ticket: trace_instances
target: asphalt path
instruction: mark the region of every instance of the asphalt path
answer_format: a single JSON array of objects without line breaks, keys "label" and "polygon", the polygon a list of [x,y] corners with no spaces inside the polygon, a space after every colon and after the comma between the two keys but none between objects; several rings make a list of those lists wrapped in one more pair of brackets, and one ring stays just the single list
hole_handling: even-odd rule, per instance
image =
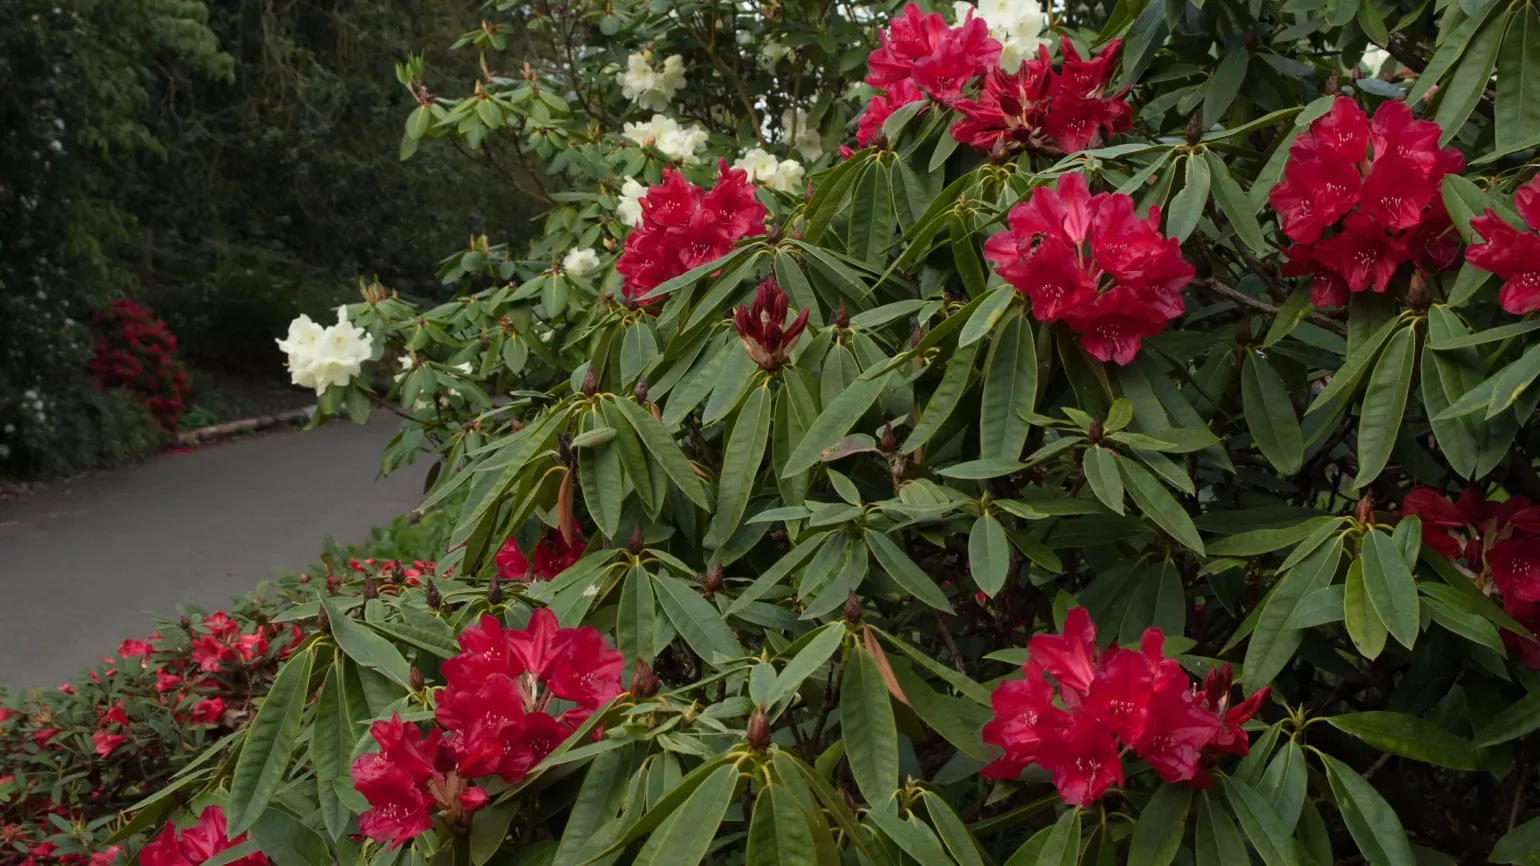
[{"label": "asphalt path", "polygon": [[347,544],[366,541],[372,528],[420,505],[425,461],[377,480],[381,451],[397,430],[395,418],[378,414],[365,426],[337,422],[310,432],[290,429],[208,445],[186,453],[165,453],[143,464],[56,483],[24,496],[0,501],[0,682],[14,687],[58,685],[114,650],[121,640],[153,630],[147,611],[174,612],[178,604],[195,604],[211,610],[250,590],[281,568],[298,569],[317,560],[323,534]]}]

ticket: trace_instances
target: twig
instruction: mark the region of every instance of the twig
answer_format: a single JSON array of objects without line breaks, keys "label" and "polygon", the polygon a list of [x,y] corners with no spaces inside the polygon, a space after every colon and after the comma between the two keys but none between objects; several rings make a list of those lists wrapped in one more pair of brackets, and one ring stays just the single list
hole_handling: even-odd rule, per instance
[{"label": "twig", "polygon": [[[1200,286],[1218,296],[1266,314],[1276,316],[1280,313],[1279,308],[1267,302],[1250,296],[1231,287],[1211,279],[1201,282]],[[1322,328],[1345,338],[1348,334],[1345,325],[1337,320],[1318,312],[1311,312],[1305,319]]]},{"label": "twig", "polygon": [[968,676],[964,665],[962,656],[954,640],[946,621],[947,615],[938,610],[933,610],[934,615],[944,643],[953,658],[953,665],[961,675]]}]

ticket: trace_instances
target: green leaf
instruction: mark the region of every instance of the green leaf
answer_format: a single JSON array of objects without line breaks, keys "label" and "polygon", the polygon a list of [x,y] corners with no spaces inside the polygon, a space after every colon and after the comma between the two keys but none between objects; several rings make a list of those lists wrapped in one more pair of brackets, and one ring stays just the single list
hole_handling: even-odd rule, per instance
[{"label": "green leaf", "polygon": [[1416,583],[1406,560],[1391,537],[1382,532],[1371,530],[1362,539],[1362,575],[1364,590],[1374,610],[1390,635],[1409,650],[1413,647],[1419,628],[1419,599]]},{"label": "green leaf", "polygon": [[[1291,559],[1301,559],[1319,546],[1332,531],[1341,525],[1343,519],[1339,517],[1326,516],[1309,518],[1291,526],[1280,528],[1266,528],[1242,532],[1209,542],[1208,551],[1209,556],[1223,556],[1244,557],[1261,555],[1314,539],[1315,543],[1297,556],[1291,555]],[[1288,559],[1279,571],[1287,570],[1291,564]]]},{"label": "green leaf", "polygon": [[1278,313],[1271,323],[1261,345],[1264,350],[1279,342],[1290,333],[1313,312],[1316,308],[1309,298],[1309,290],[1305,286],[1294,290],[1281,306]]},{"label": "green leaf", "polygon": [[789,788],[783,785],[767,784],[762,786],[755,800],[748,836],[745,866],[815,866],[813,840],[807,817]]},{"label": "green leaf", "polygon": [[[1229,221],[1237,236],[1255,253],[1262,254],[1270,252],[1272,248],[1266,242],[1249,199],[1229,172],[1228,168],[1217,151],[1208,148],[1203,154],[1210,170],[1212,190],[1216,201]],[[1274,323],[1275,328],[1282,319],[1289,305],[1286,303]],[[1272,344],[1264,340],[1263,349]],[[1270,329],[1268,337],[1273,337]]]},{"label": "green leaf", "polygon": [[891,797],[898,784],[899,760],[896,724],[888,693],[876,663],[861,646],[855,646],[847,655],[840,696],[841,729],[847,761],[858,788],[869,804],[881,803]]},{"label": "green leaf", "polygon": [[950,862],[938,838],[932,830],[912,815],[906,820],[898,816],[893,797],[868,811],[867,819],[904,853],[919,863],[946,863]]},{"label": "green leaf", "polygon": [[1330,584],[1337,570],[1343,550],[1343,539],[1339,536],[1284,573],[1262,604],[1255,627],[1249,641],[1242,670],[1247,690],[1252,691],[1269,684],[1292,659],[1304,636],[1289,624],[1304,599],[1314,590]]},{"label": "green leaf", "polygon": [[[584,500],[591,515],[605,535],[612,537],[617,534],[621,518],[623,489],[620,445],[613,441],[613,428],[605,428],[611,430],[611,439],[595,446],[575,448],[579,464],[579,478]],[[595,410],[586,421],[590,433],[596,432],[595,425],[602,413]]]},{"label": "green leaf", "polygon": [[609,402],[617,407],[636,432],[644,447],[673,482],[688,498],[702,508],[709,509],[711,505],[704,488],[685,454],[660,423],[641,407],[629,399],[615,399]]},{"label": "green leaf", "polygon": [[713,518],[712,533],[720,547],[737,530],[757,480],[771,429],[771,392],[768,384],[755,389],[744,403],[737,416],[724,454],[718,489],[717,508]]},{"label": "green leaf", "polygon": [[885,572],[908,593],[931,607],[951,615],[954,611],[945,593],[928,574],[921,569],[886,533],[869,528],[864,535],[867,546]]},{"label": "green leaf", "polygon": [[969,534],[969,569],[976,585],[991,598],[998,594],[1009,578],[1012,560],[1010,544],[1003,527],[995,517],[986,514],[976,519]]},{"label": "green leaf", "polygon": [[938,475],[947,478],[974,480],[990,479],[1012,474],[1027,468],[1027,464],[1009,458],[983,458],[983,459],[954,464],[937,470]]},{"label": "green leaf", "polygon": [[267,809],[251,828],[251,835],[258,843],[262,852],[276,866],[331,866],[333,860],[325,842],[318,834],[298,819],[279,809]]},{"label": "green leaf", "polygon": [[1208,792],[1203,792],[1199,798],[1198,813],[1195,834],[1195,855],[1196,866],[1231,866],[1250,863],[1250,858],[1240,832],[1221,804],[1215,801]]},{"label": "green leaf", "polygon": [[1359,471],[1353,482],[1354,487],[1363,487],[1377,478],[1387,462],[1397,439],[1409,394],[1416,350],[1414,328],[1408,327],[1396,332],[1383,352],[1370,377],[1363,402],[1358,434]]},{"label": "green leaf", "polygon": [[1365,859],[1377,866],[1416,866],[1416,860],[1404,830],[1395,813],[1372,785],[1350,767],[1329,755],[1319,753],[1326,770],[1330,786],[1344,821]]},{"label": "green leaf", "polygon": [[598,754],[585,770],[583,781],[566,822],[553,862],[574,863],[579,851],[595,836],[595,831],[615,816],[626,787],[625,783],[634,769],[631,753],[628,749],[615,749]]},{"label": "green leaf", "polygon": [[732,630],[725,622],[716,608],[697,593],[693,586],[669,575],[659,574],[654,576],[655,587],[660,590],[657,599],[677,631],[698,657],[715,667],[719,656],[730,659],[741,657],[744,652]]},{"label": "green leaf", "polygon": [[1517,7],[1510,17],[1497,60],[1497,71],[1494,132],[1498,149],[1508,148],[1540,137],[1540,13],[1532,4]]},{"label": "green leaf", "polygon": [[631,566],[622,585],[616,625],[616,644],[623,657],[626,670],[632,670],[638,657],[651,664],[654,652],[653,638],[656,627],[656,611],[652,578],[641,563],[637,562]]},{"label": "green leaf", "polygon": [[1509,864],[1518,864],[1518,866],[1534,866],[1540,862],[1540,817],[1521,824],[1510,831],[1497,842],[1487,859],[1488,863]]},{"label": "green leaf", "polygon": [[843,390],[834,401],[823,409],[791,454],[781,472],[783,479],[795,476],[819,462],[824,450],[833,445],[855,425],[882,393],[893,373],[885,373],[869,379],[858,379]]},{"label": "green leaf", "polygon": [[926,444],[942,427],[960,402],[967,389],[977,349],[975,345],[959,346],[947,360],[942,379],[932,394],[914,427],[901,446],[901,452],[910,453]]},{"label": "green leaf", "polygon": [[1478,728],[1475,734],[1475,746],[1482,747],[1497,745],[1526,735],[1540,728],[1540,692],[1531,692],[1504,708]]},{"label": "green leaf", "polygon": [[727,609],[726,614],[730,616],[741,613],[752,603],[756,601],[785,579],[806,560],[814,555],[824,541],[832,536],[829,532],[804,539],[756,579],[748,588],[744,589]]},{"label": "green leaf", "polygon": [[1364,33],[1373,44],[1380,46],[1389,46],[1390,39],[1384,19],[1373,0],[1360,0],[1358,8],[1358,22]]},{"label": "green leaf", "polygon": [[964,823],[944,798],[929,790],[924,790],[923,796],[926,809],[932,823],[950,855],[960,866],[986,866],[978,844]]},{"label": "green leaf", "polygon": [[239,835],[252,827],[268,806],[286,775],[294,746],[300,731],[301,721],[308,694],[309,679],[314,656],[314,649],[307,649],[294,656],[280,669],[249,727],[234,770],[227,816],[230,835]]},{"label": "green leaf", "polygon": [[1261,779],[1259,793],[1263,794],[1278,815],[1284,829],[1291,832],[1297,824],[1305,801],[1308,776],[1303,750],[1295,740],[1291,739],[1286,742],[1269,763]]},{"label": "green leaf", "polygon": [[804,680],[825,664],[840,647],[845,634],[845,626],[840,623],[831,623],[825,626],[793,656],[779,674],[764,701],[773,718],[792,698]]},{"label": "green leaf", "polygon": [[1426,763],[1458,770],[1481,771],[1491,766],[1489,756],[1466,739],[1456,735],[1437,723],[1401,713],[1388,711],[1369,711],[1329,717],[1325,720],[1334,727],[1360,739],[1375,749]]},{"label": "green leaf", "polygon": [[1178,541],[1200,555],[1204,554],[1204,545],[1190,517],[1165,487],[1146,470],[1135,462],[1117,454],[1120,469],[1124,478],[1126,490],[1142,514]]},{"label": "green leaf", "polygon": [[1192,790],[1187,785],[1163,784],[1154,794],[1141,812],[1133,833],[1128,855],[1128,866],[1168,866],[1174,861],[1185,831]]},{"label": "green leaf", "polygon": [[333,635],[338,645],[352,660],[365,667],[377,671],[402,687],[410,687],[409,664],[392,643],[368,627],[351,619],[337,605],[331,597],[323,596],[320,601],[328,616]]},{"label": "green leaf", "polygon": [[1202,111],[1202,125],[1206,129],[1222,121],[1245,81],[1250,57],[1245,45],[1241,43],[1225,55],[1206,87]]},{"label": "green leaf", "polygon": [[1246,352],[1242,374],[1242,406],[1249,430],[1260,451],[1282,476],[1293,476],[1302,466],[1304,449],[1303,438],[1288,389],[1270,362],[1253,352]]},{"label": "green leaf", "polygon": [[1074,866],[1079,860],[1082,831],[1079,808],[1072,808],[1065,811],[1055,823],[1036,860],[1036,866]]},{"label": "green leaf", "polygon": [[1001,285],[985,294],[981,302],[973,311],[964,324],[959,335],[959,346],[972,345],[994,329],[1016,296],[1016,289],[1009,285]]},{"label": "green leaf", "polygon": [[1507,17],[1495,16],[1482,25],[1470,41],[1448,81],[1440,86],[1439,96],[1433,117],[1443,131],[1439,140],[1440,145],[1446,145],[1463,126],[1481,99],[1490,80]]},{"label": "green leaf", "polygon": [[1398,325],[1397,319],[1389,319],[1381,325],[1350,352],[1342,367],[1330,377],[1331,381],[1315,396],[1307,410],[1307,418],[1329,408],[1337,397],[1349,397],[1355,391],[1360,380],[1377,357],[1381,348]]},{"label": "green leaf", "polygon": [[1490,420],[1510,407],[1526,390],[1540,374],[1540,342],[1527,349],[1520,358],[1507,366],[1492,378],[1492,391],[1486,410],[1485,419]]},{"label": "green leaf", "polygon": [[1112,452],[1098,445],[1092,445],[1084,453],[1082,467],[1086,479],[1095,495],[1114,512],[1120,515],[1124,513],[1124,489],[1116,458]]},{"label": "green leaf", "polygon": [[[1182,189],[1172,198],[1166,224],[1166,234],[1183,242],[1197,225],[1209,196],[1210,176],[1207,161],[1200,158],[1188,157],[1185,162],[1185,183]],[[1244,50],[1241,58],[1245,59]]]},{"label": "green leaf", "polygon": [[1234,777],[1227,777],[1223,783],[1225,795],[1248,838],[1266,866],[1297,866],[1295,843],[1281,819],[1268,801],[1248,785]]},{"label": "green leaf", "polygon": [[1354,645],[1363,657],[1371,660],[1378,657],[1384,646],[1387,634],[1386,629],[1367,596],[1363,571],[1363,558],[1353,559],[1349,566],[1344,590],[1343,605],[1344,619],[1348,633]]},{"label": "green leaf", "polygon": [[332,839],[342,838],[352,814],[336,795],[331,782],[345,780],[351,785],[349,762],[357,734],[345,693],[345,680],[341,664],[335,660],[328,671],[321,693],[317,698],[309,747],[310,763],[315,772],[323,822]]},{"label": "green leaf", "polygon": [[737,767],[728,765],[716,768],[651,835],[634,862],[639,866],[698,866],[704,859],[733,798],[733,793],[739,778]]}]

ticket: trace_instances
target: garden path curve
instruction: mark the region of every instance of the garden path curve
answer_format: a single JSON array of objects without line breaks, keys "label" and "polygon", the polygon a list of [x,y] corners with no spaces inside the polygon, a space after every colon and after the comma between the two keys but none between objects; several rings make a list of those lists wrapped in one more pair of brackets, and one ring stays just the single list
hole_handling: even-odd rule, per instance
[{"label": "garden path curve", "polygon": [[210,445],[187,453],[165,453],[144,464],[52,484],[31,495],[0,501],[0,682],[14,687],[55,685],[70,679],[101,656],[110,655],[121,640],[152,631],[146,611],[173,612],[178,604],[191,602],[212,610],[284,568],[296,569],[317,561],[323,534],[345,543],[363,542],[372,528],[421,504],[425,460],[384,479],[376,479],[381,452],[397,428],[393,417],[378,415],[367,426],[336,422],[318,430],[278,432]]}]

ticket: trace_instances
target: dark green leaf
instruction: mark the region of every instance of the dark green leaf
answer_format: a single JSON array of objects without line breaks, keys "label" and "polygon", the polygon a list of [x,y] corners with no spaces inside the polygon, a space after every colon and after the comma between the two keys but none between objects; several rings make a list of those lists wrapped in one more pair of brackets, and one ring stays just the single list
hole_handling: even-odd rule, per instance
[{"label": "dark green leaf", "polygon": [[284,663],[251,723],[234,769],[227,818],[230,835],[237,835],[251,828],[266,810],[286,775],[294,746],[300,731],[301,721],[308,694],[309,681],[314,655],[313,649],[306,649]]},{"label": "dark green leaf", "polygon": [[887,690],[876,663],[863,648],[856,646],[847,655],[840,696],[841,729],[850,770],[863,797],[871,804],[882,803],[892,795],[898,784],[899,760],[896,723]]},{"label": "dark green leaf", "polygon": [[1259,449],[1281,476],[1291,476],[1298,472],[1303,462],[1303,438],[1288,390],[1271,362],[1248,351],[1244,360],[1242,378],[1242,405],[1249,430]]}]

